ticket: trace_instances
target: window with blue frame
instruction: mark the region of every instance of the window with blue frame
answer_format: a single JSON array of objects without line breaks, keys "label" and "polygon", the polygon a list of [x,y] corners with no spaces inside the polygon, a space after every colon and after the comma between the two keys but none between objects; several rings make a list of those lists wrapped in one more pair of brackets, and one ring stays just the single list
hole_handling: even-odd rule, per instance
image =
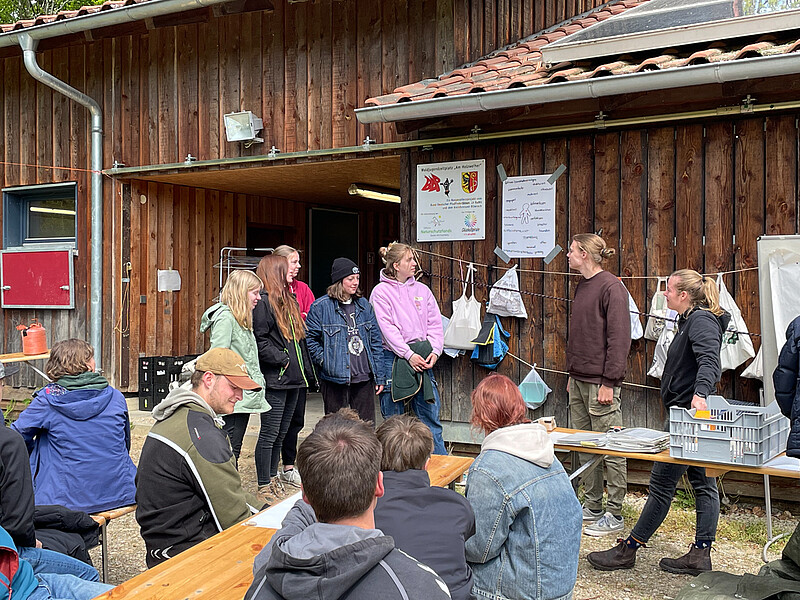
[{"label": "window with blue frame", "polygon": [[9,188],[3,189],[3,247],[7,249],[45,245],[52,247],[75,248],[77,235],[76,209],[77,205],[77,184],[74,182]]}]

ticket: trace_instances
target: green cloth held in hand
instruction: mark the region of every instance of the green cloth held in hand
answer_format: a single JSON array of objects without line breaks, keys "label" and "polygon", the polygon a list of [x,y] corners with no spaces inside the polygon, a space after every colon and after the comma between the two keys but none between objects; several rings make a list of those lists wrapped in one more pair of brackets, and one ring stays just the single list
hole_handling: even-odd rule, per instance
[{"label": "green cloth held in hand", "polygon": [[[419,372],[415,371],[408,361],[399,357],[395,357],[392,368],[391,394],[393,402],[399,402],[414,397],[422,388],[424,395],[424,399],[431,404],[435,402],[434,393],[430,370]],[[424,358],[430,355],[432,351],[432,344],[427,340],[409,343],[409,348],[415,353]]]}]

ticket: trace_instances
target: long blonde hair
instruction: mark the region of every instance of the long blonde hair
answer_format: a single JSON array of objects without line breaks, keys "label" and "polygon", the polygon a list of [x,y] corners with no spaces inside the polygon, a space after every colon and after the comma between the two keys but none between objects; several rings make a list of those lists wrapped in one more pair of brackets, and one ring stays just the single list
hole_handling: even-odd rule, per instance
[{"label": "long blonde hair", "polygon": [[693,307],[698,306],[708,310],[717,316],[721,316],[724,312],[719,303],[719,290],[716,282],[710,277],[701,275],[696,271],[689,269],[684,269],[673,272],[669,277],[674,279],[674,283],[675,289],[679,292],[687,292]]},{"label": "long blonde hair", "polygon": [[412,253],[416,257],[413,248],[406,244],[395,241],[390,243],[385,247],[381,247],[379,250],[380,257],[385,265],[384,272],[386,276],[396,280],[397,272],[393,264],[400,262],[408,253]]},{"label": "long blonde hair", "polygon": [[280,245],[275,248],[271,253],[276,256],[280,256],[288,258],[292,254],[297,253],[299,256],[299,251],[291,246],[283,244],[285,245]]},{"label": "long blonde hair", "polygon": [[606,259],[615,255],[616,251],[612,248],[608,248],[606,242],[598,235],[591,233],[581,233],[573,236],[572,241],[576,242],[581,250],[585,251],[592,259],[595,263],[599,265]]},{"label": "long blonde hair", "polygon": [[252,305],[248,297],[248,293],[253,290],[260,290],[262,287],[262,282],[253,272],[245,270],[234,270],[229,276],[220,294],[220,302],[226,305],[230,310],[239,325],[245,329],[252,330]]},{"label": "long blonde hair", "polygon": [[299,339],[305,338],[305,325],[300,313],[299,306],[287,283],[288,263],[285,257],[273,255],[266,255],[260,260],[256,272],[268,295],[268,299],[276,320],[279,329],[286,340]]}]

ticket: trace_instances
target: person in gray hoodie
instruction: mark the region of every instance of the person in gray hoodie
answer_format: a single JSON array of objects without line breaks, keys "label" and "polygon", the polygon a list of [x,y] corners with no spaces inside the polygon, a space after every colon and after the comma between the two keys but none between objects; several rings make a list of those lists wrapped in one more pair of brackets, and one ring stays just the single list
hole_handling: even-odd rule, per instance
[{"label": "person in gray hoodie", "polygon": [[434,571],[396,548],[393,539],[375,528],[374,511],[377,499],[383,495],[383,479],[380,471],[381,445],[370,425],[335,413],[322,420],[298,449],[297,466],[302,474],[303,498],[294,505],[284,520],[282,527],[254,560],[254,580],[245,596],[245,600],[335,600],[339,599],[356,600],[424,598],[428,600],[443,600],[451,598],[447,585]]},{"label": "person in gray hoodie", "polygon": [[153,409],[152,415],[156,421],[143,444],[136,481],[137,518],[146,547],[148,567],[152,567],[248,517],[263,508],[264,503],[244,491],[229,440],[219,415],[230,414],[242,396],[242,390],[256,390],[261,387],[250,378],[243,359],[229,348],[213,348],[198,358],[191,391],[179,386]]}]

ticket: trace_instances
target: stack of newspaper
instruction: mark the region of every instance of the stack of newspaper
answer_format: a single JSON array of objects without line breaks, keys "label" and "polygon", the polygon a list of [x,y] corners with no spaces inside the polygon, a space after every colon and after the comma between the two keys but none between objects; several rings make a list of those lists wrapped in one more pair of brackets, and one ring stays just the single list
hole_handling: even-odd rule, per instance
[{"label": "stack of newspaper", "polygon": [[614,450],[647,453],[657,453],[661,452],[669,447],[669,433],[667,432],[644,428],[626,428],[618,431],[612,430],[606,434],[606,441],[605,448]]}]

